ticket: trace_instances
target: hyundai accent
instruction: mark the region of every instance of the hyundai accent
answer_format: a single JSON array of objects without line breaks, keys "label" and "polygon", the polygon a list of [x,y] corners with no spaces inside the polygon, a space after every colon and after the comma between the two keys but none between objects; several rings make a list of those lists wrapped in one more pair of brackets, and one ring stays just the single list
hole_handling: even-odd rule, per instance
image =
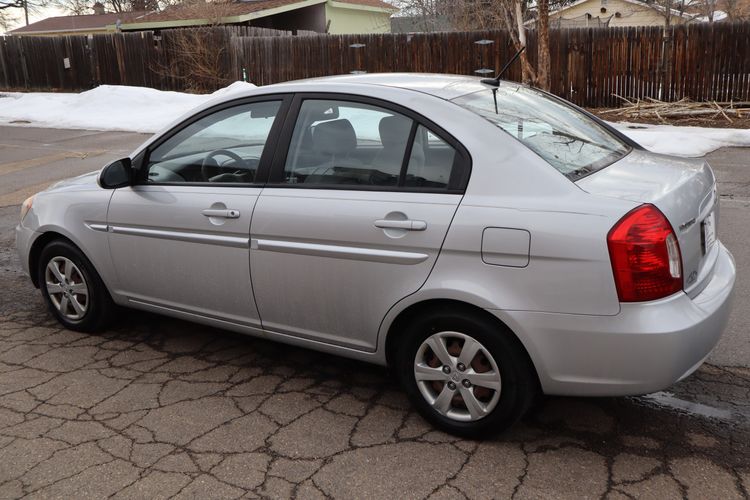
[{"label": "hyundai accent", "polygon": [[417,74],[376,74],[333,77],[272,85],[218,98],[174,122],[128,156],[96,172],[60,183],[24,201],[16,237],[22,264],[54,315],[67,328],[86,332],[102,328],[118,306],[140,309],[387,366],[398,375],[415,408],[437,427],[461,436],[483,436],[510,426],[526,412],[536,395],[609,396],[642,394],[663,389],[694,372],[715,346],[727,322],[735,279],[734,259],[718,239],[719,203],[713,171],[703,159],[687,160],[651,153],[592,115],[552,95],[518,83],[503,81],[494,86],[473,77]]}]

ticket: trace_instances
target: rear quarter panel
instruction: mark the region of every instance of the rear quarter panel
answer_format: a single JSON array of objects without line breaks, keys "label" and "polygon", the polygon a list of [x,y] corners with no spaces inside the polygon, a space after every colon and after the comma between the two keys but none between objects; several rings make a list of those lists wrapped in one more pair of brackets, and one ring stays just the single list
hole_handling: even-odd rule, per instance
[{"label": "rear quarter panel", "polygon": [[[422,288],[396,305],[384,320],[381,332],[387,332],[392,321],[409,306],[430,299],[451,299],[465,302],[490,310],[549,312],[587,316],[615,316],[621,311],[614,282],[606,239],[608,232],[622,216],[638,203],[586,193],[521,143],[472,113],[467,118],[458,112],[449,120],[456,137],[471,151],[472,170],[466,193],[457,211],[432,273]],[[491,227],[523,230],[529,232],[528,264],[524,267],[499,266],[484,262],[481,253],[483,230]]]}]

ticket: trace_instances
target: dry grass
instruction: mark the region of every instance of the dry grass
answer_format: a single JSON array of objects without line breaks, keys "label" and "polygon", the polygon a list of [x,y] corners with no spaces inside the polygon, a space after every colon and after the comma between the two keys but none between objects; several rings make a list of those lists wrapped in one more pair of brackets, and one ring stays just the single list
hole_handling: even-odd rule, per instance
[{"label": "dry grass", "polygon": [[714,101],[704,102],[695,102],[685,99],[675,102],[665,102],[650,98],[642,99],[626,99],[621,97],[624,105],[618,108],[599,108],[589,110],[604,119],[611,121],[628,121],[655,124],[661,124],[731,128],[750,128],[750,103],[718,102]]}]

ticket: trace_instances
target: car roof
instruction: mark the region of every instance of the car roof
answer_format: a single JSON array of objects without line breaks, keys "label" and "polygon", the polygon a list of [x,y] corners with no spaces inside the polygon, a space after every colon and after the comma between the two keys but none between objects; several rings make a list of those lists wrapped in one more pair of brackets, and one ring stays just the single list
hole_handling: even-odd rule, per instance
[{"label": "car roof", "polygon": [[286,82],[273,85],[275,88],[291,85],[299,86],[300,84],[309,83],[312,91],[319,91],[323,88],[330,85],[329,89],[334,90],[340,86],[355,84],[360,85],[374,85],[404,89],[432,95],[444,99],[449,100],[488,88],[480,82],[481,78],[462,75],[415,73],[374,73],[372,74],[356,74],[331,76]]}]

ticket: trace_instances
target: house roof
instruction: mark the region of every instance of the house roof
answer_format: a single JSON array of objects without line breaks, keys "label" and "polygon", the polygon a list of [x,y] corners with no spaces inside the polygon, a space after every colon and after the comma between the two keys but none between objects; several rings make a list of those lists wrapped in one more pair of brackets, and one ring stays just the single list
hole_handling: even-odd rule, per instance
[{"label": "house roof", "polygon": [[[199,6],[177,5],[160,12],[144,12],[110,13],[99,15],[79,15],[51,17],[23,27],[10,31],[11,34],[27,34],[103,30],[116,24],[118,19],[122,22],[123,28],[138,29],[147,28],[151,25],[174,22],[189,25],[189,21],[202,20],[218,17],[223,19],[231,17],[230,22],[240,22],[252,18],[257,18],[275,14],[281,11],[292,10],[325,2],[328,0],[247,0],[228,3],[207,3]],[[394,12],[399,10],[391,4],[380,0],[335,0],[333,4],[342,4],[356,8],[371,10]]]},{"label": "house roof", "polygon": [[[660,5],[639,0],[623,0],[624,2],[645,8],[649,8],[658,11],[663,15],[666,11],[666,8]],[[584,3],[592,1],[593,0],[577,0],[573,2],[549,13],[550,16],[561,13],[571,8]],[[672,16],[680,16],[688,18],[694,17],[676,9],[672,8]]]},{"label": "house roof", "polygon": [[10,31],[9,34],[44,33],[60,32],[83,31],[88,31],[100,29],[105,29],[107,26],[114,25],[119,18],[123,23],[131,21],[145,14],[145,12],[129,12],[127,13],[109,13],[98,15],[79,15],[50,17],[23,27]]},{"label": "house roof", "polygon": [[[248,0],[229,3],[213,3],[172,6],[160,12],[151,13],[132,22],[139,23],[157,23],[174,21],[197,20],[216,17],[224,18],[239,17],[248,17],[257,18],[272,15],[280,11],[292,10],[312,5],[326,2],[326,0]],[[394,6],[380,0],[335,0],[335,3],[348,4],[355,8],[360,7],[391,11],[397,10]]]}]

